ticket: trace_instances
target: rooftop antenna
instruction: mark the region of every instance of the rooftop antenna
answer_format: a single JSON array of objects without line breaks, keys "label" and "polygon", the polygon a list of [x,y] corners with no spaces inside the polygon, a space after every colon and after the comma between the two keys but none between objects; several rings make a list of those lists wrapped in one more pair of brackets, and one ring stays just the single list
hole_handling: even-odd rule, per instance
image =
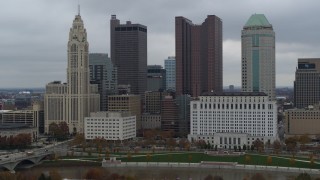
[{"label": "rooftop antenna", "polygon": [[80,17],[80,7],[79,0],[78,1],[78,14]]}]

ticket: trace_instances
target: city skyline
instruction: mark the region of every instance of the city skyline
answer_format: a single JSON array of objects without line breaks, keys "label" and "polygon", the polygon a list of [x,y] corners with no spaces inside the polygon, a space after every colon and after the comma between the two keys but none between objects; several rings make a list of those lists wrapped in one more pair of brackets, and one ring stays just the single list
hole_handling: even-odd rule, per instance
[{"label": "city skyline", "polygon": [[[276,32],[276,64],[277,70],[276,74],[277,86],[293,86],[294,76],[298,58],[316,58],[320,57],[317,32],[319,31],[314,18],[319,2],[312,0],[306,2],[288,1],[242,1],[240,6],[235,7],[231,2],[223,2],[204,0],[199,3],[191,1],[161,1],[151,2],[143,0],[124,3],[113,1],[104,2],[100,0],[94,1],[80,1],[82,17],[86,23],[90,45],[89,53],[106,53],[110,55],[109,18],[111,14],[116,14],[121,19],[137,22],[148,26],[148,65],[156,64],[163,65],[163,60],[169,56],[175,56],[174,29],[174,16],[184,16],[190,18],[195,24],[200,24],[207,15],[216,15],[223,20],[223,70],[224,74],[223,85],[233,84],[237,86],[241,86],[241,29],[248,18],[254,13],[265,14]],[[66,81],[66,61],[67,33],[69,29],[69,23],[77,12],[77,2],[59,0],[54,2],[35,0],[31,2],[25,2],[21,0],[16,0],[2,3],[0,20],[2,27],[0,31],[1,41],[0,57],[1,61],[0,76],[1,74],[0,88],[7,88],[19,87],[23,88],[38,87],[44,87],[46,83],[56,80]]]}]

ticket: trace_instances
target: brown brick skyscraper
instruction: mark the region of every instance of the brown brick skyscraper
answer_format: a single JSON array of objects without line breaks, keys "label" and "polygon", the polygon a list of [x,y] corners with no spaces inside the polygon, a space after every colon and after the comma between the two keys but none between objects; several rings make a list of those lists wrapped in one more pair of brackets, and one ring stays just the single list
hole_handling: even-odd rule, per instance
[{"label": "brown brick skyscraper", "polygon": [[200,25],[196,25],[186,18],[180,16],[175,18],[175,27],[176,49],[176,91],[178,95],[183,94],[189,94],[194,97],[198,96],[203,92],[211,92],[209,91],[222,92],[223,86],[222,51],[222,22],[220,18],[214,15],[208,15],[204,22]]},{"label": "brown brick skyscraper", "polygon": [[133,24],[129,21],[126,22],[126,24],[120,24],[120,21],[116,17],[116,15],[112,15],[110,22],[111,55],[111,59],[113,63],[117,68],[118,74],[118,84],[122,85],[126,85],[130,84],[132,93],[135,94],[143,95],[147,88],[147,27],[143,25],[139,24]]}]

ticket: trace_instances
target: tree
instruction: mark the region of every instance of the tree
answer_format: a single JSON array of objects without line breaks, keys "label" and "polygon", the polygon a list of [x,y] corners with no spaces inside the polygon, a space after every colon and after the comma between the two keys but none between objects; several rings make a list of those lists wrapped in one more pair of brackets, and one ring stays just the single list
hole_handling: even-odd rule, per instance
[{"label": "tree", "polygon": [[0,180],[15,180],[16,179],[15,174],[9,173],[11,172],[3,171],[5,172],[0,172]]},{"label": "tree", "polygon": [[206,180],[214,180],[213,176],[212,175],[208,175],[203,179]]},{"label": "tree", "polygon": [[189,165],[191,163],[192,159],[192,155],[190,153],[188,156]]},{"label": "tree", "polygon": [[289,162],[291,166],[294,166],[296,161],[293,156],[292,158],[290,158]]},{"label": "tree", "polygon": [[301,145],[300,150],[305,150],[305,144],[306,144],[311,142],[311,138],[306,134],[305,134],[301,136],[300,135],[298,142],[299,140],[299,142]]},{"label": "tree", "polygon": [[49,126],[49,134],[54,138],[55,138],[60,141],[63,140],[67,139],[69,135],[69,128],[66,122],[62,121],[57,124],[54,122],[52,122]]},{"label": "tree", "polygon": [[254,149],[255,147],[258,152],[262,152],[263,148],[264,148],[264,144],[260,139],[256,139],[253,143]]},{"label": "tree", "polygon": [[130,161],[131,161],[132,157],[131,153],[129,151],[127,154],[127,160]]},{"label": "tree", "polygon": [[273,148],[275,153],[278,154],[281,149],[281,144],[279,140],[275,140],[273,143]]},{"label": "tree", "polygon": [[291,152],[293,156],[295,156],[296,150],[297,145],[298,137],[290,137],[286,139],[285,138],[286,148],[287,146],[287,151]]},{"label": "tree", "polygon": [[244,143],[242,150],[243,148],[243,151],[246,151],[247,147]]},{"label": "tree", "polygon": [[245,155],[245,163],[247,164],[251,163],[251,156],[249,155]]},{"label": "tree", "polygon": [[62,176],[55,170],[53,170],[49,172],[50,180],[62,180]]},{"label": "tree", "polygon": [[267,158],[267,165],[271,165],[272,163],[272,158],[273,157],[269,156]]},{"label": "tree", "polygon": [[262,174],[258,173],[254,174],[251,178],[251,180],[265,180],[264,176]]},{"label": "tree", "polygon": [[294,179],[297,180],[311,180],[311,176],[307,173],[301,173]]},{"label": "tree", "polygon": [[84,177],[86,179],[90,179],[101,180],[106,179],[107,174],[104,170],[103,168],[91,168],[93,169],[89,169],[86,173]]},{"label": "tree", "polygon": [[147,164],[152,158],[152,156],[148,153],[147,152],[146,156]]}]

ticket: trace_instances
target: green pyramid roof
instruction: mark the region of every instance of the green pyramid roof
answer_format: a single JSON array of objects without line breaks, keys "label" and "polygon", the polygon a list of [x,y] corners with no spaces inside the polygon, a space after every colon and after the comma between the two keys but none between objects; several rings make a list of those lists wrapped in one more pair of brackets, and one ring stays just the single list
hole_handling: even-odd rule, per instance
[{"label": "green pyramid roof", "polygon": [[246,23],[245,26],[245,27],[256,26],[265,26],[270,27],[272,26],[268,21],[264,14],[253,14]]}]

